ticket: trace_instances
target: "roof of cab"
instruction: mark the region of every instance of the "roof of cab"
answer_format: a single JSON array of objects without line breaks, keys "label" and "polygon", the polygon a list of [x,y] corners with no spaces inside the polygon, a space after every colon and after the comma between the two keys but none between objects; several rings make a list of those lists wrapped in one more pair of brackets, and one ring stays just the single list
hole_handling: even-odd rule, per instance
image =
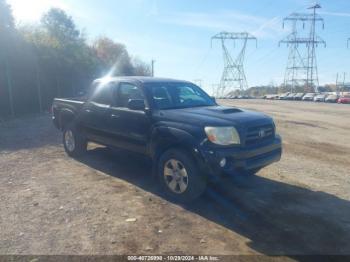
[{"label": "roof of cab", "polygon": [[168,78],[151,77],[143,76],[120,76],[122,77],[118,77],[100,78],[95,80],[94,82],[97,81],[107,80],[109,82],[118,82],[123,81],[134,82],[138,82],[142,84],[147,83],[158,83],[169,82],[176,83],[183,82],[181,83],[187,82],[188,84],[188,81],[172,79]]}]

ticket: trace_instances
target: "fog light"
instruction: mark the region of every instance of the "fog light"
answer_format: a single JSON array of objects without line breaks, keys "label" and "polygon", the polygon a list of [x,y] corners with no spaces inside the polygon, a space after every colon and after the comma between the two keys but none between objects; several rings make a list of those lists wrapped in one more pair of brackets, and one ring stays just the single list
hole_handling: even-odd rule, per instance
[{"label": "fog light", "polygon": [[220,161],[219,165],[220,163],[220,167],[225,167],[226,163],[226,158],[224,158]]}]

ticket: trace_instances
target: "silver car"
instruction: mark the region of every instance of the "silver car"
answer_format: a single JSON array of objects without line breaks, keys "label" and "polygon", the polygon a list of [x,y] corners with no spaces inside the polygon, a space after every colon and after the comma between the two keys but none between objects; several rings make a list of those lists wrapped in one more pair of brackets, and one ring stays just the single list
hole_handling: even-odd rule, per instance
[{"label": "silver car", "polygon": [[308,93],[304,96],[303,96],[302,100],[305,101],[313,101],[314,97],[318,94],[314,93]]},{"label": "silver car", "polygon": [[326,98],[326,95],[324,94],[318,94],[320,95],[316,95],[313,100],[315,101],[313,102],[324,102]]},{"label": "silver car", "polygon": [[325,100],[325,102],[332,103],[336,103],[338,101],[339,97],[340,96],[336,95],[332,94],[333,95],[328,95]]}]

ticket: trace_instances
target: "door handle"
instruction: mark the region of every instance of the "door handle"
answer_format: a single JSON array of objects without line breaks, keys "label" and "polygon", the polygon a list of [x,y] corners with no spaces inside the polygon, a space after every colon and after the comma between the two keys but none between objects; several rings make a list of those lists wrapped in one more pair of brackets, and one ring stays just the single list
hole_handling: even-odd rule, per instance
[{"label": "door handle", "polygon": [[89,109],[85,109],[86,114],[87,113],[91,113],[92,111]]},{"label": "door handle", "polygon": [[110,116],[112,119],[116,119],[120,117],[120,116],[115,114],[111,114]]}]

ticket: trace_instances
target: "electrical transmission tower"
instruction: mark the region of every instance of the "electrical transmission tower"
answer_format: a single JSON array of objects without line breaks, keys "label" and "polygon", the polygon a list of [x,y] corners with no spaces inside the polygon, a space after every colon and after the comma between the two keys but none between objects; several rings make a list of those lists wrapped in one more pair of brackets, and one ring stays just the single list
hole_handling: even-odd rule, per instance
[{"label": "electrical transmission tower", "polygon": [[[256,37],[246,32],[235,33],[231,32],[220,32],[211,38],[211,43],[215,40],[221,41],[222,50],[223,50],[224,69],[219,86],[217,89],[215,96],[218,97],[223,97],[231,93],[236,90],[242,91],[248,88],[248,86],[243,66],[247,44],[248,40],[253,40],[257,41]],[[234,47],[237,40],[238,41],[242,42],[242,47],[235,60],[233,60],[227,45],[227,41],[233,41]]]},{"label": "electrical transmission tower", "polygon": [[[326,46],[326,42],[316,34],[316,26],[317,22],[321,22],[324,29],[324,20],[320,16],[316,14],[316,10],[322,7],[317,4],[309,8],[314,11],[310,14],[294,13],[283,19],[283,28],[286,21],[292,23],[292,32],[285,38],[278,43],[280,44],[286,44],[290,48],[287,65],[285,73],[285,78],[284,83],[286,87],[290,87],[291,92],[294,92],[295,88],[299,86],[303,86],[308,90],[313,90],[318,93],[318,85],[319,87],[316,53],[316,47],[320,44]],[[299,36],[298,31],[297,31],[299,23],[302,23],[304,29],[306,23],[310,23],[310,31],[308,36]],[[301,50],[303,49],[299,46],[306,47],[306,50]]]},{"label": "electrical transmission tower", "polygon": [[343,79],[341,82],[339,79],[339,73],[336,74],[336,91],[338,95],[339,95],[341,91],[344,91],[346,84],[345,85],[346,78],[346,74],[347,73],[343,72]]}]

